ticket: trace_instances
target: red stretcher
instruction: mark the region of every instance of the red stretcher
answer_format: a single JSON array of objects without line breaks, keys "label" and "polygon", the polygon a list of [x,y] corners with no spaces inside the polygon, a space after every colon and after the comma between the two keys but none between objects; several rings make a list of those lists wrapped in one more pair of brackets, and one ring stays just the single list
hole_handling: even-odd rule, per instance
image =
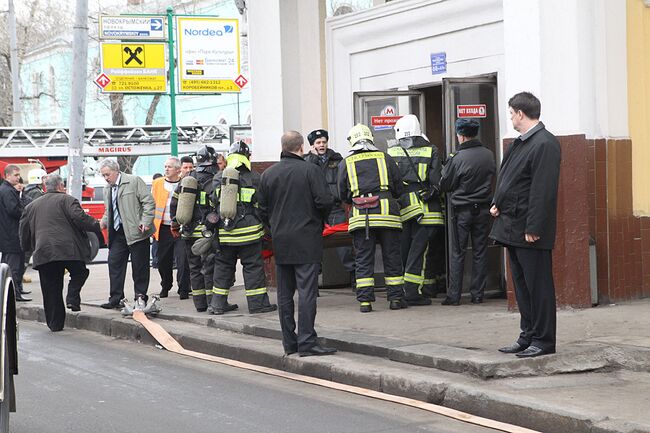
[{"label": "red stretcher", "polygon": [[[334,248],[342,246],[351,246],[352,239],[348,232],[348,222],[343,223],[331,226],[326,223],[323,232],[324,244],[324,248]],[[264,259],[270,258],[273,254],[271,238],[264,238],[264,241],[262,255]]]}]

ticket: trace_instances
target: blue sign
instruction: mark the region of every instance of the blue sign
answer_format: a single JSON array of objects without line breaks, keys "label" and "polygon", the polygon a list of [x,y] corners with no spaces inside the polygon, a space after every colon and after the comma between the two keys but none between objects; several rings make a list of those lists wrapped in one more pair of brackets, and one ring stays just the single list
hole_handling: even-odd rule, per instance
[{"label": "blue sign", "polygon": [[160,18],[152,18],[150,22],[151,26],[151,30],[162,30],[163,24],[163,20]]},{"label": "blue sign", "polygon": [[442,52],[438,53],[430,53],[431,64],[431,68],[432,74],[439,74],[446,73],[447,69],[446,52]]}]

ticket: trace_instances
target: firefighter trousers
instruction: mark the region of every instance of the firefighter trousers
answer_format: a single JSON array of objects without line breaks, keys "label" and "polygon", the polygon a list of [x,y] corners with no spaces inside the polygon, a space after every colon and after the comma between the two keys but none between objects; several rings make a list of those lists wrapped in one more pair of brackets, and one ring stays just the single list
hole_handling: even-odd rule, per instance
[{"label": "firefighter trousers", "polygon": [[381,228],[370,228],[368,241],[364,229],[352,231],[353,243],[356,254],[355,256],[357,300],[362,303],[375,301],[374,290],[375,285],[374,278],[375,251],[377,241],[381,246],[388,301],[403,299],[403,288],[402,265],[400,251],[400,230]]},{"label": "firefighter trousers", "polygon": [[425,257],[430,241],[434,238],[436,234],[444,226],[421,225],[414,218],[403,223],[403,229],[401,241],[401,251],[404,269],[404,284],[405,300],[408,302],[416,302],[423,298],[422,289],[425,280],[424,275]]},{"label": "firefighter trousers", "polygon": [[246,298],[249,312],[253,313],[270,306],[266,285],[266,279],[262,254],[262,243],[259,241],[254,243],[245,245],[221,245],[220,251],[214,256],[214,266],[212,296],[211,304],[213,308],[222,309],[226,308],[230,289],[234,282],[237,259],[242,262]]},{"label": "firefighter trousers", "polygon": [[194,255],[191,250],[192,246],[197,239],[195,238],[185,238],[185,251],[190,274],[190,283],[192,291],[192,297],[195,308],[199,312],[203,312],[207,310],[206,288],[211,288],[211,279],[208,280],[209,285],[206,285],[206,279],[204,275],[204,263],[202,257]]}]

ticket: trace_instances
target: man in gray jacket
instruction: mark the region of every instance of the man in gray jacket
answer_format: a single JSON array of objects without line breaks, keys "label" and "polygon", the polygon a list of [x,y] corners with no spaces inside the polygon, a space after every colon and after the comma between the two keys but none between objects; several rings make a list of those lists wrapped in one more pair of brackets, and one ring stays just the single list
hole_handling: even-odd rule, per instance
[{"label": "man in gray jacket", "polygon": [[120,302],[124,297],[124,285],[128,260],[131,255],[132,275],[134,285],[135,297],[143,296],[146,302],[150,275],[149,261],[150,257],[150,244],[149,239],[155,230],[153,223],[154,213],[154,200],[150,192],[150,188],[139,177],[120,172],[118,163],[114,160],[104,159],[99,164],[100,172],[109,185],[108,193],[104,195],[105,213],[100,223],[102,228],[108,228],[110,296],[108,302],[101,305],[104,309],[120,308]]}]

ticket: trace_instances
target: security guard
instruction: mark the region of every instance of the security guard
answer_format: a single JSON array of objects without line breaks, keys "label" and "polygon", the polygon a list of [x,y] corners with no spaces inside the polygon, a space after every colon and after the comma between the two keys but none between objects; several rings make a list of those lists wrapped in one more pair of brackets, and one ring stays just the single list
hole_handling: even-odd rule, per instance
[{"label": "security guard", "polygon": [[[347,222],[347,218],[345,210],[338,196],[338,189],[337,182],[339,165],[343,158],[340,153],[336,152],[328,147],[329,141],[328,131],[320,128],[309,133],[307,137],[310,145],[310,152],[303,156],[305,160],[319,166],[322,170],[326,180],[328,188],[334,199],[334,205],[327,218],[327,224],[332,226]],[[336,247],[336,252],[344,269],[350,273],[353,287],[355,283],[355,279],[354,275],[355,269],[354,258],[351,246]]]},{"label": "security guard", "polygon": [[190,280],[194,305],[198,312],[206,312],[208,305],[206,293],[212,286],[212,281],[214,257],[214,251],[210,252],[204,256],[197,256],[192,253],[192,245],[203,236],[205,218],[212,209],[209,199],[213,191],[213,179],[219,170],[217,164],[217,156],[214,149],[210,146],[203,146],[198,150],[196,155],[197,167],[187,175],[195,178],[198,182],[198,189],[190,223],[179,226],[176,222],[178,199],[182,186],[178,187],[174,193],[170,206],[170,214],[172,218],[172,231],[177,233],[180,228],[180,234],[187,244],[185,249],[190,269]]},{"label": "security guard", "polygon": [[232,310],[234,304],[228,304],[228,294],[234,280],[237,258],[242,262],[246,297],[249,313],[253,314],[275,311],[278,305],[270,304],[266,286],[266,279],[262,254],[262,238],[264,234],[264,228],[257,214],[257,203],[255,195],[260,181],[260,175],[251,170],[250,149],[244,142],[240,141],[232,144],[227,159],[227,168],[215,175],[213,185],[214,193],[212,199],[216,210],[219,211],[221,200],[226,200],[223,188],[230,169],[238,172],[231,185],[236,188],[231,199],[236,200],[236,215],[233,220],[225,219],[221,214],[218,225],[219,251],[215,254],[214,265],[212,297],[209,308],[209,313],[219,315]]},{"label": "security guard", "polygon": [[352,235],[355,252],[357,299],[360,303],[360,311],[364,313],[372,311],[372,304],[375,300],[374,291],[374,269],[375,245],[377,241],[381,244],[389,308],[395,310],[408,307],[403,299],[403,283],[401,258],[399,245],[402,226],[399,213],[399,204],[397,200],[402,192],[402,182],[398,167],[390,156],[378,150],[374,145],[372,134],[368,127],[362,124],[358,124],[349,131],[348,141],[351,146],[351,155],[347,156],[340,164],[338,182],[339,196],[342,201],[353,204],[349,225],[349,231]]},{"label": "security guard", "polygon": [[450,206],[453,207],[452,228],[452,253],[450,263],[449,284],[446,298],[442,301],[442,305],[459,305],[463,282],[464,261],[468,239],[471,235],[473,259],[471,291],[471,302],[475,304],[482,303],[486,284],[487,268],[487,253],[488,237],[491,226],[491,220],[489,209],[492,198],[492,185],[496,170],[494,154],[476,138],[479,131],[479,122],[473,119],[457,119],[456,124],[456,131],[459,144],[455,154],[451,154],[444,166],[440,183],[441,190],[449,193]]},{"label": "security guard", "polygon": [[400,199],[403,229],[401,245],[404,268],[404,281],[405,301],[410,305],[430,305],[432,300],[421,293],[425,278],[425,259],[429,243],[444,226],[444,219],[440,205],[438,184],[440,179],[441,166],[436,147],[431,145],[422,135],[419,121],[415,115],[406,115],[399,119],[394,127],[398,145],[389,148],[388,153],[397,161],[404,185],[404,190]]}]

